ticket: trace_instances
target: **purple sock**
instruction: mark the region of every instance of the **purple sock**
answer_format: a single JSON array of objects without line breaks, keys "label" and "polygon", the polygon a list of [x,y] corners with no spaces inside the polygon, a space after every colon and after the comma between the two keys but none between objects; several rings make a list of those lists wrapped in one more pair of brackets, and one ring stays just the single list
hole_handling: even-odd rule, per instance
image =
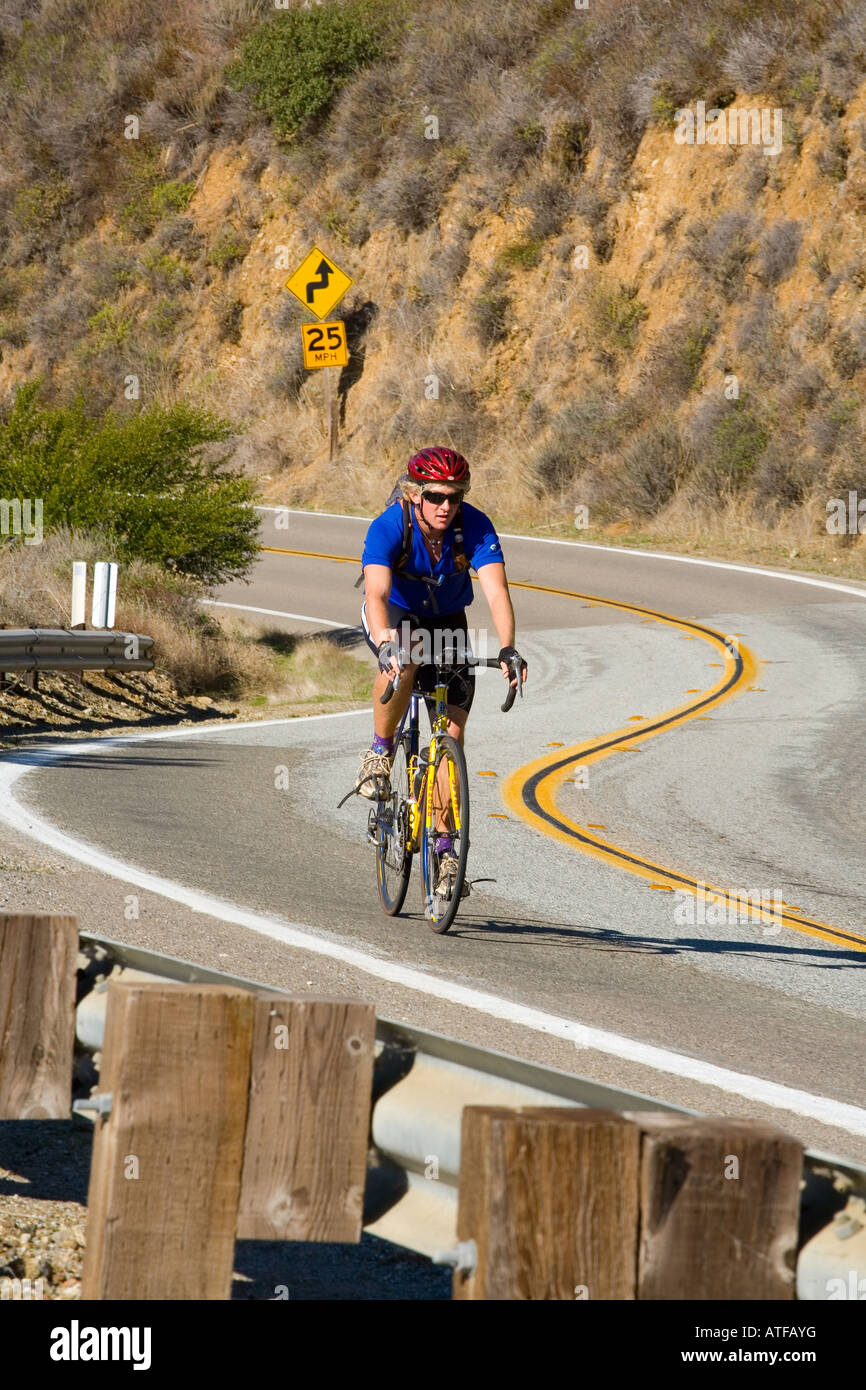
[{"label": "purple sock", "polygon": [[453,852],[453,842],[450,834],[443,834],[438,836],[435,845],[435,851],[437,855],[443,855]]},{"label": "purple sock", "polygon": [[394,753],[394,736],[381,736],[374,734],[372,745],[372,751],[390,756]]}]

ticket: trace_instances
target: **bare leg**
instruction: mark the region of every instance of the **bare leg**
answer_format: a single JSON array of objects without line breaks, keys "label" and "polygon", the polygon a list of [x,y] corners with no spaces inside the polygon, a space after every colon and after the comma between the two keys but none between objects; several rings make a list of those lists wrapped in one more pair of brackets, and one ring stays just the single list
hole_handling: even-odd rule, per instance
[{"label": "bare leg", "polygon": [[401,674],[398,687],[391,700],[386,704],[381,704],[380,700],[391,678],[389,674],[379,671],[375,679],[373,695],[374,725],[375,733],[381,737],[389,737],[394,735],[402,717],[408,706],[412,691],[416,666],[409,665]]},{"label": "bare leg", "polygon": [[[434,800],[434,816],[437,832],[441,834],[449,833],[453,828],[450,804],[450,793],[447,763],[443,761],[438,769]],[[468,711],[459,706],[449,705],[447,710],[448,718],[448,733],[459,742],[460,746],[464,747],[464,734]]]}]

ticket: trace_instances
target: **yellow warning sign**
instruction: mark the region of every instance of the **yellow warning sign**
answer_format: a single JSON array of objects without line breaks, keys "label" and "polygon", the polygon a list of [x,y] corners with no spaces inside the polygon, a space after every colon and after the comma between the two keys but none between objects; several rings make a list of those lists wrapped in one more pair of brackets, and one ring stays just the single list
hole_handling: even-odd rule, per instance
[{"label": "yellow warning sign", "polygon": [[315,246],[285,284],[285,288],[295,295],[306,308],[320,319],[325,320],[353,282],[333,261]]},{"label": "yellow warning sign", "polygon": [[301,325],[302,344],[305,368],[310,369],[332,366],[346,366],[348,362],[348,355],[345,324],[342,320],[324,323],[309,323]]}]

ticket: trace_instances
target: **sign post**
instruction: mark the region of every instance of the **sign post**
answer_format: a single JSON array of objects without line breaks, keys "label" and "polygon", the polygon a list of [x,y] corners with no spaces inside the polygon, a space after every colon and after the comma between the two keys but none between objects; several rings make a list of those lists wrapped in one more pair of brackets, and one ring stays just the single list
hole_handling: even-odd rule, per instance
[{"label": "sign post", "polygon": [[[333,261],[314,246],[284,286],[321,321],[331,313],[353,282]],[[305,369],[311,370],[348,365],[348,353],[345,324],[342,320],[328,322],[306,323],[301,326],[302,345]],[[339,403],[330,374],[326,369],[325,384],[326,406],[328,422],[329,462],[333,462],[336,454],[339,413]]]}]

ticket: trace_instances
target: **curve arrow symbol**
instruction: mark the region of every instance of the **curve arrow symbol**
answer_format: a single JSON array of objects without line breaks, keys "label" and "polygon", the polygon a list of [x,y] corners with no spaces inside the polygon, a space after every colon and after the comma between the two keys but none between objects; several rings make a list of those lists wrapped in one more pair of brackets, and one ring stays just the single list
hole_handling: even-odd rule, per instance
[{"label": "curve arrow symbol", "polygon": [[317,270],[318,279],[315,279],[308,282],[305,290],[306,302],[312,305],[314,292],[318,289],[326,289],[333,271],[326,261],[322,259]]}]

